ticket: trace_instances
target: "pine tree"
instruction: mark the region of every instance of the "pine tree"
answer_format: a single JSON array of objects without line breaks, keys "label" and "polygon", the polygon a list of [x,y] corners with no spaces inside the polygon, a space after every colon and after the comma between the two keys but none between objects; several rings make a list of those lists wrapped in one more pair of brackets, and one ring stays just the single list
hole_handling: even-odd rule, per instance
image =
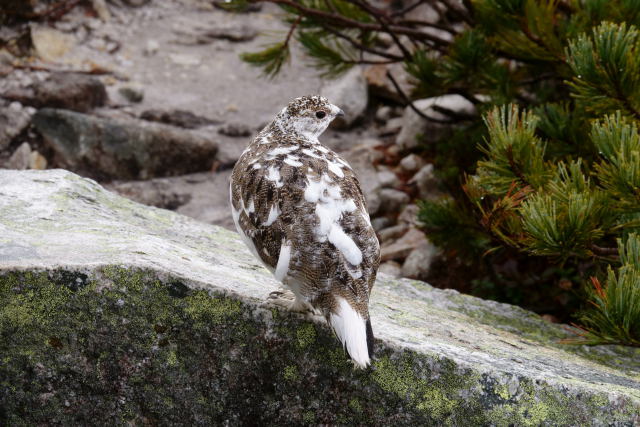
[{"label": "pine tree", "polygon": [[[640,345],[640,194],[640,32],[640,2],[633,0],[491,0],[441,1],[441,19],[437,24],[411,19],[411,11],[428,1],[378,3],[355,0],[265,0],[280,6],[290,29],[283,40],[258,53],[244,54],[244,59],[261,67],[272,76],[286,62],[291,43],[296,41],[323,72],[333,76],[356,64],[402,64],[415,81],[412,93],[403,93],[392,72],[387,75],[409,107],[412,99],[457,93],[476,105],[477,117],[446,110],[441,111],[458,130],[444,142],[423,148],[421,153],[433,161],[450,196],[437,202],[422,202],[419,217],[432,240],[468,266],[484,289],[503,289],[509,280],[499,267],[504,260],[515,260],[522,271],[521,298],[549,298],[548,292],[567,280],[585,283],[587,307],[576,315],[584,332],[583,342]],[[246,7],[247,0],[234,0],[228,7]],[[383,35],[394,42],[389,50],[381,42]],[[419,112],[426,120],[443,121]]]}]

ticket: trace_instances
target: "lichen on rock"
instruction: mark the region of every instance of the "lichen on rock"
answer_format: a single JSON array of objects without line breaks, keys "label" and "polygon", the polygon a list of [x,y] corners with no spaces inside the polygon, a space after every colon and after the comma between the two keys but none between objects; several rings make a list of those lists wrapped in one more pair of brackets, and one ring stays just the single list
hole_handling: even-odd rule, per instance
[{"label": "lichen on rock", "polygon": [[373,366],[366,370],[355,370],[322,319],[282,311],[266,304],[263,299],[278,285],[252,258],[233,233],[168,212],[127,201],[74,174],[57,171],[0,171],[0,424],[117,424],[271,424],[522,425],[640,424],[640,348],[567,346],[558,341],[570,333],[519,308],[435,289],[422,282],[380,277],[372,293],[371,314],[377,339]]}]

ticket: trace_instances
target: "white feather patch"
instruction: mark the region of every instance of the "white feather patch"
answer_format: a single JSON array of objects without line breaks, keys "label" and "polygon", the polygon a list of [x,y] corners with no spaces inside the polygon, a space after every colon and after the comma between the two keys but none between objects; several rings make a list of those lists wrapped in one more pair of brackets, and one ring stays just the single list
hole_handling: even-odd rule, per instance
[{"label": "white feather patch", "polygon": [[291,255],[291,244],[283,240],[280,250],[280,252],[275,272],[274,274],[276,279],[282,282],[288,272]]},{"label": "white feather patch", "polygon": [[328,168],[331,171],[339,177],[342,178],[344,177],[344,174],[341,168],[342,167],[343,167],[341,164],[337,163],[327,160]]},{"label": "white feather patch", "polygon": [[271,206],[267,220],[264,224],[264,226],[268,226],[272,225],[275,220],[277,219],[281,212],[279,206],[275,204]]},{"label": "white feather patch", "polygon": [[293,156],[288,156],[284,159],[284,163],[288,164],[295,167],[298,167],[303,165],[303,163],[297,160],[297,158]]},{"label": "white feather patch", "polygon": [[368,351],[366,331],[366,323],[363,317],[343,298],[338,296],[336,300],[338,307],[335,313],[330,313],[330,323],[333,329],[355,363],[361,368],[365,368],[370,364],[370,360]]},{"label": "white feather patch", "polygon": [[339,186],[332,183],[327,175],[322,175],[319,181],[309,180],[304,195],[306,201],[316,204],[315,212],[319,220],[319,223],[315,231],[318,241],[323,242],[328,239],[343,255],[348,262],[354,265],[359,265],[362,261],[362,253],[351,237],[345,233],[339,223],[340,218],[345,212],[349,213],[355,211],[357,207],[352,199],[345,199],[341,197]]},{"label": "white feather patch", "polygon": [[265,177],[269,180],[275,183],[275,186],[278,188],[283,186],[283,184],[279,170],[275,166],[271,166],[268,170],[268,175]]}]

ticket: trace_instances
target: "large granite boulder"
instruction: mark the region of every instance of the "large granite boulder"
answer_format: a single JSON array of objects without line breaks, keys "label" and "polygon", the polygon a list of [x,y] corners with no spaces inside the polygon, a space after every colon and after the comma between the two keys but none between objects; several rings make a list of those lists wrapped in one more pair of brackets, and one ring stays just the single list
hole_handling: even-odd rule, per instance
[{"label": "large granite boulder", "polygon": [[610,346],[590,347],[559,343],[572,334],[520,308],[435,289],[422,282],[380,277],[371,297],[371,314],[377,339],[374,363],[368,370],[355,370],[322,320],[282,311],[264,303],[266,295],[278,285],[268,272],[258,265],[234,233],[164,210],[143,206],[104,190],[95,182],[61,170],[40,171],[0,171],[0,425],[188,425],[237,424],[512,425],[632,425],[640,423],[640,349]]},{"label": "large granite boulder", "polygon": [[107,179],[147,179],[160,176],[172,176],[209,170],[213,163],[218,148],[216,142],[211,140],[210,136],[172,126],[132,119],[117,119],[97,117],[67,110],[45,108],[38,111],[33,118],[33,123],[55,153],[61,163],[75,170],[91,176]]}]

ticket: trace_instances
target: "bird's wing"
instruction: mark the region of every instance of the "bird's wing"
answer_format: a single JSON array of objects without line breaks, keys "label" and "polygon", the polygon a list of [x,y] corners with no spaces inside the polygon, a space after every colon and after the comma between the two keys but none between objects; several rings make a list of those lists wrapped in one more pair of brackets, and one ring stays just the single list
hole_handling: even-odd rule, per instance
[{"label": "bird's wing", "polygon": [[233,172],[231,184],[231,201],[235,224],[246,243],[254,254],[260,260],[272,271],[276,268],[284,235],[279,219],[282,199],[281,195],[282,183],[274,168],[266,164],[251,160],[250,156],[240,159]]}]

